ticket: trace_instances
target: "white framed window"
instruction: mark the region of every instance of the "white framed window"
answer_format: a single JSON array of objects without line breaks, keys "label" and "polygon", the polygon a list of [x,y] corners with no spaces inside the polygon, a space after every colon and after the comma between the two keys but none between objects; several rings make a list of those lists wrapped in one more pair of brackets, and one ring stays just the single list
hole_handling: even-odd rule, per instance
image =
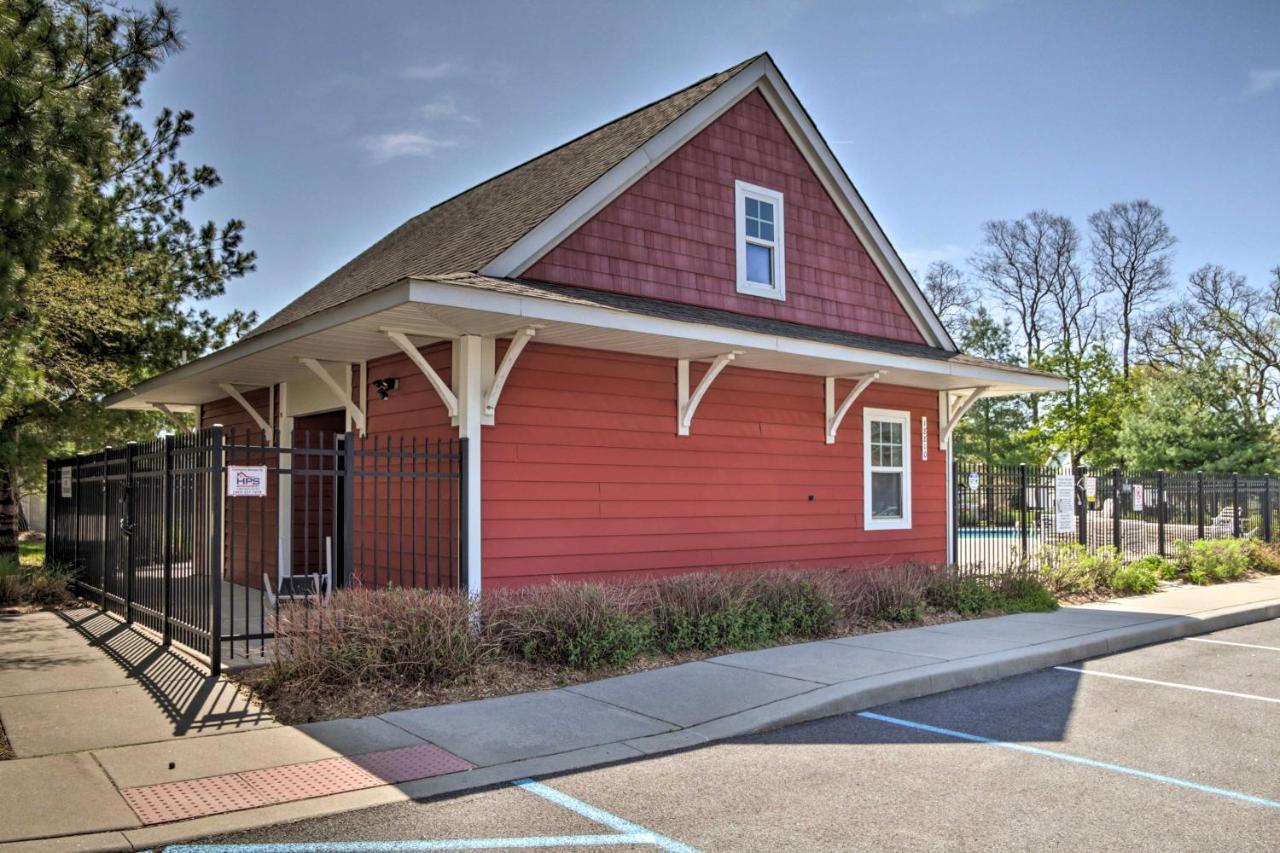
[{"label": "white framed window", "polygon": [[745,294],[781,300],[785,298],[784,217],[782,193],[736,180],[735,187],[737,278],[737,292]]},{"label": "white framed window", "polygon": [[865,530],[911,529],[911,467],[910,412],[868,408],[864,412],[863,435],[864,457],[864,506]]}]

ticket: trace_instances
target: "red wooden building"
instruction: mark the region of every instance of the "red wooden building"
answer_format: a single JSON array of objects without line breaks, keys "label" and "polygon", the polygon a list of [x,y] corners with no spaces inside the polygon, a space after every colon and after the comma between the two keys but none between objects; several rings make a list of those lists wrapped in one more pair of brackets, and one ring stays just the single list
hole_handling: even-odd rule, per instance
[{"label": "red wooden building", "polygon": [[[770,57],[763,55],[707,78],[517,166],[412,218],[234,344],[110,399],[113,408],[195,411],[200,424],[265,430],[283,444],[298,429],[401,440],[466,437],[468,483],[462,514],[471,589],[546,580],[743,567],[871,565],[948,559],[949,435],[968,407],[980,397],[1062,389],[1058,377],[961,354]],[[279,544],[253,568],[280,577],[316,570],[297,544],[298,502],[281,493],[253,535]],[[347,525],[361,528],[359,510],[349,508]],[[380,540],[409,535],[384,529]]]}]

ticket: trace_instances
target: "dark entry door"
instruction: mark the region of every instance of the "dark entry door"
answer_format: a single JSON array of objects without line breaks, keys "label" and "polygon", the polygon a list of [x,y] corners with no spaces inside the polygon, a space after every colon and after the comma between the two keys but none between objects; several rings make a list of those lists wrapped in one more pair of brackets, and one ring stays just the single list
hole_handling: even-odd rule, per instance
[{"label": "dark entry door", "polygon": [[340,455],[345,427],[345,411],[335,410],[295,418],[292,440],[292,574],[296,577],[315,574],[326,576],[329,558],[333,560],[335,585],[342,584],[337,556],[343,553],[340,537],[345,509],[341,504],[343,493]]}]

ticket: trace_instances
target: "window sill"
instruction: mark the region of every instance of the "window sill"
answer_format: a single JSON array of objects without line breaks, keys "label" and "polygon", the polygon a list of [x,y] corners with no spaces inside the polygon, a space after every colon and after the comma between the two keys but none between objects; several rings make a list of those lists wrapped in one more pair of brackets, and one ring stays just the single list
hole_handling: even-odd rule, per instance
[{"label": "window sill", "polygon": [[743,295],[770,299],[778,301],[785,301],[785,291],[760,285],[739,282],[736,289],[738,294]]}]

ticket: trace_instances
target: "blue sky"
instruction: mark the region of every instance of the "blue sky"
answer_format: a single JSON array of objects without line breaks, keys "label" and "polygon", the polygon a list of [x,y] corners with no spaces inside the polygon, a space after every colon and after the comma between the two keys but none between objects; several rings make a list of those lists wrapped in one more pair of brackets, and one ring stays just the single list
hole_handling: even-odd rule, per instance
[{"label": "blue sky", "polygon": [[1280,2],[1001,2],[997,0],[921,0],[910,2],[602,2],[250,2],[246,0],[176,0],[189,48],[165,63],[144,92],[148,112],[165,105],[195,111],[197,132],[183,148],[187,161],[212,163],[225,181],[191,210],[199,218],[241,217],[247,224],[247,244],[259,253],[258,271],[234,285],[215,308],[244,307],[268,315],[409,217],[460,190],[632,109],[766,49],[770,52],[912,270],[937,258],[964,263],[986,219],[1016,217],[1040,207],[1072,216],[1082,228],[1088,213],[1113,201],[1145,197],[1160,205],[1178,238],[1177,278],[1206,262],[1220,263],[1261,284],[1280,256]]}]

